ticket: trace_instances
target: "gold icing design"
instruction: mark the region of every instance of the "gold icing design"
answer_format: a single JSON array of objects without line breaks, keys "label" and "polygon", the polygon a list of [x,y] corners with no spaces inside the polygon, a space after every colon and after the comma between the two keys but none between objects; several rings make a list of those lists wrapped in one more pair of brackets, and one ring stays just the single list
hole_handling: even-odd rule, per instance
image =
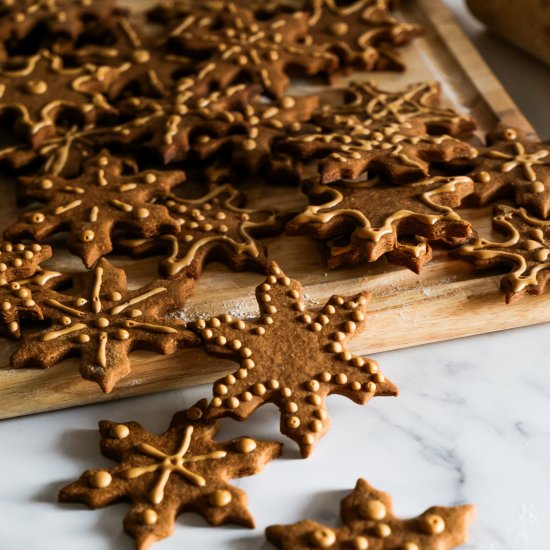
[{"label": "gold icing design", "polygon": [[215,451],[202,455],[194,455],[186,456],[190,446],[194,428],[191,426],[187,426],[180,446],[176,452],[171,455],[167,454],[148,444],[143,443],[136,446],[136,451],[148,457],[154,458],[158,461],[148,466],[130,468],[121,472],[120,475],[127,479],[134,479],[148,473],[159,472],[159,477],[150,494],[150,500],[152,504],[160,504],[164,498],[164,490],[173,472],[176,473],[190,483],[198,487],[202,487],[206,485],[207,481],[204,477],[189,470],[185,465],[208,460],[215,460],[225,458],[228,454],[224,451]]}]

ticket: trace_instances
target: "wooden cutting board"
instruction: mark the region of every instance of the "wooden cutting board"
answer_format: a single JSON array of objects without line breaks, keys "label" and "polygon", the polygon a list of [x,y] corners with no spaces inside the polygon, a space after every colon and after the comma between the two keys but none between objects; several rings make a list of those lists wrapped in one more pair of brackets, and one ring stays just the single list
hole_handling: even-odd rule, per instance
[{"label": "wooden cutting board", "polygon": [[[323,265],[321,245],[306,238],[282,237],[266,240],[271,258],[277,261],[289,276],[303,281],[307,305],[311,308],[320,307],[333,294],[349,295],[368,289],[375,294],[370,307],[370,325],[364,333],[352,341],[350,348],[354,353],[367,354],[550,321],[550,292],[538,298],[527,297],[513,305],[506,305],[500,291],[498,274],[476,273],[467,263],[447,259],[445,252],[436,252],[433,260],[419,277],[406,269],[388,265],[384,260],[357,268],[327,271]],[[536,137],[535,133],[458,25],[449,11],[439,0],[416,0],[402,10],[402,18],[422,24],[427,35],[402,51],[409,70],[398,74],[355,74],[352,78],[375,80],[382,88],[397,89],[415,81],[436,80],[442,82],[448,103],[476,117],[484,131],[499,121],[521,129]],[[48,370],[14,370],[7,367],[13,344],[5,340],[0,345],[0,393],[0,419],[210,382],[234,369],[234,364],[207,357],[201,350],[183,350],[171,356],[160,357],[142,351],[132,355],[132,374],[121,381],[111,394],[103,394],[96,385],[80,378],[76,360],[69,360]],[[210,264],[198,283],[196,291],[181,314],[184,319],[194,319],[228,312],[242,318],[255,317],[257,310],[253,290],[263,277],[252,273],[232,273],[219,264]],[[127,269],[132,286],[138,287],[156,276],[156,259],[133,261],[126,258],[114,258],[112,262]],[[303,198],[294,190],[270,187],[269,201],[283,208],[293,208],[303,206]],[[0,182],[0,190],[6,198],[0,207],[0,219],[3,226],[14,218],[13,182]],[[490,209],[460,212],[482,234],[491,235]],[[46,266],[54,269],[77,271],[83,269],[79,259],[62,253]],[[266,189],[254,189],[249,192],[251,206],[266,205]],[[133,1],[132,6],[146,7],[151,1]]]}]

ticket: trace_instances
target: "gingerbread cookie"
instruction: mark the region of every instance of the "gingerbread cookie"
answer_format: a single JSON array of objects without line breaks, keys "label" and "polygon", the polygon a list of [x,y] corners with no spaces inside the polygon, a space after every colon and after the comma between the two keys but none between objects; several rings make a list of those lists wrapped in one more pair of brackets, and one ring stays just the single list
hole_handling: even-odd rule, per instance
[{"label": "gingerbread cookie", "polygon": [[246,419],[260,406],[272,401],[281,412],[281,432],[297,442],[304,458],[310,455],[316,442],[328,431],[330,424],[325,402],[326,397],[331,394],[343,395],[358,404],[365,404],[371,397],[397,395],[397,388],[379,372],[377,363],[370,359],[356,356],[346,350],[346,343],[364,328],[366,306],[371,294],[363,293],[351,298],[333,296],[319,313],[308,313],[303,302],[301,285],[285,276],[276,264],[272,262],[267,280],[255,290],[261,314],[260,319],[250,323],[225,315],[207,320],[198,320],[194,326],[199,330],[209,354],[233,359],[240,363],[240,369],[214,383],[214,395],[208,413],[209,418],[228,416],[240,420]]},{"label": "gingerbread cookie", "polygon": [[449,550],[467,542],[468,530],[475,517],[475,508],[470,505],[447,507],[436,506],[428,509],[416,518],[404,520],[397,519],[393,513],[392,499],[388,494],[377,490],[363,479],[359,479],[353,492],[341,501],[341,517],[345,526],[336,528],[329,527],[310,520],[305,520],[292,525],[276,525],[266,528],[266,536],[269,541],[282,550],[295,550],[319,548],[370,550]]},{"label": "gingerbread cookie", "polygon": [[169,214],[166,207],[154,203],[155,199],[162,197],[186,178],[182,171],[165,172],[154,170],[128,175],[123,174],[124,160],[110,155],[107,151],[103,151],[97,156],[85,162],[82,176],[72,179],[67,179],[57,176],[43,176],[22,178],[21,198],[29,202],[42,202],[45,206],[22,214],[20,220],[6,229],[5,234],[8,239],[29,238],[41,240],[55,233],[67,230],[69,234],[67,241],[70,251],[82,258],[88,269],[101,257],[112,250],[111,233],[118,228],[128,229],[138,235],[149,237],[165,232],[178,233],[179,225]]},{"label": "gingerbread cookie", "polygon": [[202,134],[201,129],[208,126],[210,132],[223,133],[234,127],[242,127],[241,116],[232,112],[235,107],[246,104],[252,96],[257,93],[257,89],[243,85],[236,85],[221,91],[215,91],[204,96],[197,92],[195,78],[190,77],[181,80],[178,84],[176,97],[164,100],[156,100],[149,98],[133,98],[119,106],[122,112],[132,113],[134,118],[128,122],[115,126],[106,138],[104,143],[113,143],[137,148],[144,147],[162,160],[166,164],[187,159],[194,136]]},{"label": "gingerbread cookie", "polygon": [[419,120],[403,124],[370,121],[366,123],[360,123],[344,132],[340,130],[309,133],[289,137],[280,144],[280,150],[295,154],[300,159],[306,161],[318,159],[320,172],[323,183],[328,183],[343,179],[353,179],[368,171],[371,174],[382,174],[392,182],[399,183],[414,181],[429,176],[431,163],[446,163],[459,159],[473,159],[478,153],[470,144],[445,134],[433,136],[423,132],[423,125]]},{"label": "gingerbread cookie", "polygon": [[146,349],[159,354],[171,354],[178,348],[198,345],[198,341],[194,334],[185,328],[185,323],[174,319],[164,319],[164,315],[180,309],[195,285],[193,279],[179,279],[175,281],[155,281],[138,290],[128,290],[125,272],[102,258],[93,270],[75,277],[75,287],[72,294],[61,293],[53,290],[44,290],[37,299],[46,320],[51,323],[50,327],[23,336],[20,346],[11,358],[11,365],[15,368],[50,368],[69,356],[80,356],[80,371],[83,378],[96,382],[104,392],[110,392],[118,380],[130,372],[129,354],[136,349]]},{"label": "gingerbread cookie", "polygon": [[489,137],[490,146],[480,151],[476,166],[471,176],[476,183],[474,192],[468,201],[478,206],[485,206],[497,199],[506,198],[514,198],[517,205],[526,207],[539,217],[546,219],[550,217],[550,145],[546,143],[537,143],[530,140],[523,134],[516,130],[507,128],[499,130]]},{"label": "gingerbread cookie", "polygon": [[137,550],[146,550],[155,542],[172,534],[176,516],[181,513],[192,512],[202,515],[212,526],[234,523],[250,528],[254,527],[254,522],[248,510],[246,493],[228,482],[232,479],[253,475],[261,471],[266,464],[281,454],[282,447],[279,443],[243,437],[230,441],[218,442],[213,439],[218,430],[217,423],[203,420],[206,403],[204,399],[191,408],[176,415],[167,431],[159,435],[147,432],[136,422],[115,423],[108,421],[100,421],[101,453],[119,464],[112,468],[86,471],[79,480],[60,490],[59,497],[60,502],[82,502],[94,509],[124,500],[131,503],[131,508],[124,521],[125,532],[135,538]]},{"label": "gingerbread cookie", "polygon": [[317,179],[311,180],[304,185],[304,190],[313,204],[287,224],[287,232],[291,235],[308,235],[318,239],[326,240],[346,235],[348,243],[340,244],[341,239],[336,239],[331,243],[328,266],[333,268],[345,265],[354,265],[365,261],[372,262],[386,254],[389,262],[404,266],[418,273],[422,267],[431,257],[431,242],[443,242],[451,246],[461,245],[472,238],[472,229],[470,223],[464,220],[454,210],[473,189],[473,182],[469,177],[458,176],[454,177],[435,177],[412,184],[396,187],[378,178],[350,181],[341,181],[328,185],[320,184]]},{"label": "gingerbread cookie", "polygon": [[0,0],[0,40],[6,42],[12,47],[17,48],[22,40],[26,39],[33,34],[39,34],[34,37],[43,43],[46,37],[51,41],[50,46],[59,38],[67,38],[72,42],[84,31],[86,23],[95,20],[104,20],[116,13],[122,13],[121,9],[115,6],[115,0]]},{"label": "gingerbread cookie", "polygon": [[90,123],[105,119],[113,120],[117,112],[107,101],[104,94],[108,91],[110,86],[127,67],[113,67],[87,65],[76,68],[65,68],[61,58],[43,49],[35,55],[4,63],[0,71],[0,115],[4,118],[8,115],[15,115],[17,125],[22,128],[29,142],[35,148],[39,147],[44,140],[55,134],[57,122],[60,118],[73,120],[75,124]]},{"label": "gingerbread cookie", "polygon": [[51,247],[37,244],[26,245],[3,242],[0,246],[0,334],[6,335],[12,338],[21,338],[21,320],[39,320],[43,318],[41,310],[33,298],[32,292],[36,289],[49,284],[55,279],[60,277],[60,273],[44,270],[39,264],[52,256]]},{"label": "gingerbread cookie", "polygon": [[257,101],[249,103],[234,113],[235,120],[223,126],[218,120],[202,125],[195,134],[195,148],[200,158],[208,158],[217,153],[222,153],[225,162],[242,176],[243,168],[248,174],[256,175],[263,171],[265,173],[278,172],[281,162],[286,162],[272,153],[273,146],[276,141],[292,133],[300,131],[302,123],[308,121],[318,104],[318,98],[314,96],[295,97],[285,96],[278,100],[268,103]]},{"label": "gingerbread cookie", "polygon": [[469,135],[475,130],[477,125],[474,119],[451,108],[441,106],[441,85],[437,82],[420,82],[411,84],[403,89],[394,92],[381,89],[371,82],[352,82],[346,87],[339,90],[341,98],[337,104],[324,104],[313,119],[316,123],[332,131],[347,130],[352,132],[356,129],[361,130],[361,125],[370,122],[404,125],[411,122],[422,123],[424,127],[422,131],[431,135],[448,134],[454,136]]},{"label": "gingerbread cookie", "polygon": [[462,247],[457,252],[458,256],[472,263],[477,267],[488,268],[495,266],[503,266],[509,268],[510,272],[501,280],[501,286],[506,295],[507,303],[515,302],[527,294],[538,295],[543,293],[550,275],[550,221],[534,218],[523,208],[517,209],[507,205],[498,205],[494,207],[493,220],[494,229],[509,237],[503,242],[494,242],[488,239],[478,238],[473,244]]},{"label": "gingerbread cookie", "polygon": [[310,27],[310,42],[338,56],[340,70],[404,70],[404,65],[397,52],[397,47],[404,46],[422,34],[422,30],[419,26],[401,21],[392,15],[387,0],[361,0],[343,2],[338,0],[310,0],[311,14],[309,21]]},{"label": "gingerbread cookie", "polygon": [[153,239],[127,239],[119,241],[119,247],[123,252],[139,257],[168,248],[171,254],[159,264],[161,274],[168,277],[184,274],[188,277],[198,278],[206,262],[214,260],[221,261],[235,271],[251,269],[265,273],[268,265],[265,247],[256,241],[254,237],[275,235],[283,230],[285,218],[273,211],[246,209],[238,207],[243,197],[236,189],[227,184],[217,187],[200,199],[186,199],[170,196],[161,202],[181,226],[181,231],[176,235],[167,235]]},{"label": "gingerbread cookie", "polygon": [[261,85],[265,93],[273,97],[281,97],[289,84],[287,72],[288,67],[299,68],[305,75],[328,74],[337,68],[337,57],[319,47],[305,44],[301,41],[308,35],[308,14],[303,12],[282,15],[267,21],[257,19],[253,12],[232,2],[224,2],[215,16],[215,20],[209,25],[197,25],[187,18],[172,31],[173,43],[182,53],[199,57],[206,60],[200,63],[197,69],[199,79],[204,82],[217,84],[222,89],[245,77],[250,81]]},{"label": "gingerbread cookie", "polygon": [[188,58],[171,53],[166,44],[166,39],[148,35],[132,24],[127,18],[122,17],[115,19],[107,25],[103,23],[97,24],[98,37],[91,43],[76,49],[65,55],[81,64],[86,63],[117,65],[125,64],[126,68],[110,86],[108,96],[112,101],[124,96],[127,91],[133,96],[167,97],[173,93],[180,73],[190,71],[192,67]]}]

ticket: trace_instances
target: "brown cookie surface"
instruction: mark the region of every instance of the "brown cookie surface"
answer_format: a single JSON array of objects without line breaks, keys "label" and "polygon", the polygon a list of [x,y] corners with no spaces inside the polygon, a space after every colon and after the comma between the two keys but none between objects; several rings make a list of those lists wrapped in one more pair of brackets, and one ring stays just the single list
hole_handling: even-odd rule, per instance
[{"label": "brown cookie surface", "polygon": [[165,276],[170,277],[183,275],[198,279],[206,262],[214,260],[221,261],[235,271],[250,269],[263,273],[267,270],[268,264],[265,246],[258,242],[255,237],[275,235],[283,230],[284,218],[274,211],[240,208],[239,204],[243,198],[240,192],[226,184],[215,188],[209,193],[198,199],[186,199],[170,196],[161,202],[180,225],[182,230],[177,234],[150,239],[125,239],[118,242],[120,250],[133,256],[139,257],[169,248],[170,254],[159,264],[160,272]]},{"label": "brown cookie surface", "polygon": [[501,281],[501,286],[506,295],[506,301],[510,304],[527,294],[538,295],[543,293],[550,275],[550,221],[538,219],[532,216],[523,208],[517,209],[507,205],[496,205],[493,211],[493,224],[495,229],[507,237],[503,242],[497,242],[482,238],[478,238],[473,244],[464,246],[457,251],[457,255],[481,268],[487,268],[495,266],[506,266],[511,270]]},{"label": "brown cookie surface", "polygon": [[311,520],[306,520],[290,525],[276,525],[266,528],[266,535],[269,541],[282,550],[295,550],[320,548],[370,550],[449,550],[467,542],[468,530],[475,517],[475,508],[470,505],[447,507],[438,506],[432,507],[416,518],[403,520],[396,518],[393,513],[392,499],[388,494],[377,490],[363,479],[359,479],[353,492],[341,501],[341,517],[345,526],[336,528],[326,526]]},{"label": "brown cookie surface", "polygon": [[27,139],[35,148],[40,146],[43,141],[55,134],[57,122],[62,118],[72,119],[75,124],[95,122],[99,119],[114,118],[116,111],[107,101],[105,95],[112,83],[125,68],[89,65],[75,68],[65,68],[61,58],[45,50],[41,50],[37,54],[5,63],[0,70],[0,116],[14,115],[17,126],[22,128]]},{"label": "brown cookie surface", "polygon": [[491,143],[487,148],[481,150],[474,171],[471,176],[476,183],[474,192],[470,200],[480,207],[502,198],[513,198],[518,206],[522,206],[532,211],[535,216],[546,219],[550,218],[550,145],[546,143],[538,143],[528,139],[519,131],[509,128],[496,131],[496,135],[488,137]]},{"label": "brown cookie surface", "polygon": [[328,74],[337,68],[337,59],[334,55],[317,46],[304,44],[303,39],[307,36],[309,28],[307,12],[299,12],[281,15],[269,20],[263,20],[256,18],[253,12],[232,2],[224,2],[217,11],[208,16],[206,24],[197,24],[193,18],[185,18],[171,33],[174,43],[182,54],[207,58],[198,66],[198,75],[203,82],[217,84],[220,88],[224,88],[245,76],[252,82],[261,85],[265,93],[273,97],[281,97],[289,84],[287,69],[291,67],[298,68],[307,75]]},{"label": "brown cookie surface", "polygon": [[75,285],[72,295],[51,290],[45,290],[36,298],[46,320],[51,323],[48,328],[24,335],[20,346],[11,358],[13,368],[49,368],[70,356],[80,356],[80,372],[84,378],[96,382],[104,392],[110,393],[118,380],[130,372],[129,354],[136,349],[146,349],[159,354],[171,354],[179,347],[195,346],[199,343],[195,335],[185,328],[185,322],[163,317],[181,308],[194,287],[193,279],[180,279],[176,281],[155,281],[138,290],[128,290],[125,272],[102,258],[94,269],[75,277]]},{"label": "brown cookie surface", "polygon": [[308,235],[324,241],[345,235],[347,243],[339,244],[337,239],[330,244],[330,254],[327,261],[329,268],[375,261],[387,253],[389,262],[403,265],[417,273],[431,257],[430,242],[439,241],[454,246],[464,243],[472,237],[472,226],[453,210],[472,192],[473,182],[469,177],[458,176],[454,177],[437,177],[402,186],[394,186],[378,178],[362,180],[334,182],[330,185],[319,184],[316,179],[305,184],[304,189],[312,204],[287,224],[287,232],[292,235]]},{"label": "brown cookie surface", "polygon": [[50,258],[52,254],[51,247],[37,244],[26,245],[18,243],[2,242],[0,246],[0,334],[19,339],[21,335],[21,320],[39,320],[43,319],[42,311],[33,298],[32,292],[36,288],[42,287],[60,275],[59,273],[43,270],[39,263]]},{"label": "brown cookie surface", "polygon": [[69,231],[67,243],[70,250],[81,258],[88,268],[113,249],[111,233],[118,228],[127,229],[138,235],[148,237],[167,232],[176,233],[180,228],[165,207],[154,203],[154,199],[161,197],[186,178],[182,171],[165,171],[150,170],[131,175],[124,174],[124,159],[114,157],[105,150],[85,163],[82,175],[73,179],[66,179],[59,176],[41,176],[22,179],[21,199],[30,202],[42,202],[44,206],[22,214],[19,221],[9,227],[4,233],[11,239],[22,237],[40,240],[60,231]]},{"label": "brown cookie surface", "polygon": [[397,52],[397,48],[405,45],[423,33],[419,26],[401,21],[392,15],[389,3],[385,0],[357,0],[350,2],[335,0],[311,0],[307,3],[311,13],[309,20],[311,43],[333,53],[339,58],[339,70],[401,70],[405,68]]},{"label": "brown cookie surface", "polygon": [[229,483],[231,479],[254,475],[262,470],[267,463],[280,455],[282,446],[278,443],[244,437],[230,441],[218,442],[213,439],[219,428],[216,423],[202,420],[206,402],[199,402],[193,407],[176,415],[167,431],[158,435],[147,432],[136,422],[115,423],[108,421],[100,422],[101,454],[119,463],[113,468],[86,471],[79,480],[60,490],[59,497],[60,502],[82,502],[95,509],[122,501],[130,502],[131,508],[124,520],[125,531],[135,539],[137,550],[145,550],[158,541],[172,534],[176,515],[192,512],[202,515],[212,526],[234,523],[247,527],[254,527],[254,522],[248,510],[246,493]]},{"label": "brown cookie surface", "polygon": [[259,407],[269,402],[274,403],[281,412],[281,432],[297,442],[304,458],[310,455],[316,442],[328,431],[330,424],[325,401],[329,394],[343,395],[358,404],[366,404],[373,396],[391,396],[397,394],[397,388],[381,374],[375,361],[353,355],[346,348],[346,343],[364,328],[366,321],[365,311],[370,294],[364,293],[351,298],[333,296],[319,313],[308,312],[303,302],[301,285],[285,276],[276,264],[272,262],[269,277],[255,290],[261,316],[257,321],[250,323],[226,315],[206,321],[200,320],[195,323],[205,343],[207,352],[215,356],[229,357],[239,362],[240,368],[234,373],[214,383],[214,396],[207,416],[214,418],[228,416],[240,420],[246,419]]}]

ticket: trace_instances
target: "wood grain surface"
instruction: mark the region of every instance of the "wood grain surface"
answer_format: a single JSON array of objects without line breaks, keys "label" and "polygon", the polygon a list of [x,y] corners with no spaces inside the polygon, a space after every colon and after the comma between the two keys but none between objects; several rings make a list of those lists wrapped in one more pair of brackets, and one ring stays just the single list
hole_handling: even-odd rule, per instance
[{"label": "wood grain surface", "polygon": [[[277,261],[289,276],[302,281],[307,305],[312,309],[321,307],[332,294],[350,295],[369,289],[374,295],[370,308],[370,322],[366,331],[351,342],[350,350],[356,353],[367,354],[550,321],[550,292],[538,298],[527,297],[513,305],[506,305],[499,290],[499,273],[476,273],[467,263],[448,259],[445,251],[436,251],[433,260],[419,276],[405,269],[388,265],[384,260],[355,268],[327,271],[324,266],[321,245],[306,238],[280,237],[266,240],[271,258]],[[382,87],[397,89],[415,81],[438,80],[442,82],[447,102],[477,118],[483,131],[500,121],[521,129],[536,137],[533,128],[520,112],[440,0],[416,0],[403,8],[402,17],[425,26],[427,35],[402,51],[409,69],[404,73],[354,74],[352,78],[373,80]],[[5,418],[160,391],[212,381],[236,366],[230,363],[208,357],[200,350],[183,350],[171,356],[156,356],[143,352],[132,354],[132,374],[121,381],[111,394],[103,394],[96,385],[79,377],[77,360],[68,360],[48,370],[14,370],[7,367],[14,344],[5,340],[0,345],[0,417]],[[232,273],[219,264],[210,264],[198,282],[196,291],[180,315],[187,320],[228,312],[243,318],[255,317],[257,310],[253,288],[264,279],[255,273]],[[296,190],[272,187],[267,195],[265,188],[252,187],[246,190],[252,207],[273,204],[291,210],[300,208],[305,202]],[[127,269],[132,287],[137,287],[155,277],[158,258],[137,261],[115,257],[112,262]],[[0,219],[3,226],[16,216],[12,182],[0,181],[0,190],[4,198],[0,206]],[[491,235],[490,208],[461,212],[483,235]],[[62,251],[45,265],[60,270],[78,271],[84,268],[79,260]],[[320,87],[293,87],[292,93],[312,92]],[[142,7],[151,3],[141,0],[130,3]]]}]

